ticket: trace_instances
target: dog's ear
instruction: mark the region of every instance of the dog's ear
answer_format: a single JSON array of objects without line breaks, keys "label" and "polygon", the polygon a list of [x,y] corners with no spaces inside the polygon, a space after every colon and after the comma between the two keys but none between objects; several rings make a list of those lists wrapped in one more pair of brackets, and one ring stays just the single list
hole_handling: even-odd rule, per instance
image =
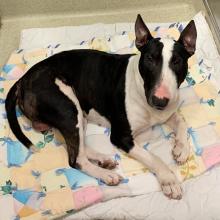
[{"label": "dog's ear", "polygon": [[190,55],[190,56],[193,55],[196,49],[197,30],[196,29],[195,23],[192,19],[182,32],[179,38],[178,42],[180,42],[185,48]]},{"label": "dog's ear", "polygon": [[140,14],[138,14],[135,24],[135,32],[136,38],[135,42],[137,49],[139,49],[146,44],[149,40],[153,38],[151,35],[149,30],[145,24]]}]

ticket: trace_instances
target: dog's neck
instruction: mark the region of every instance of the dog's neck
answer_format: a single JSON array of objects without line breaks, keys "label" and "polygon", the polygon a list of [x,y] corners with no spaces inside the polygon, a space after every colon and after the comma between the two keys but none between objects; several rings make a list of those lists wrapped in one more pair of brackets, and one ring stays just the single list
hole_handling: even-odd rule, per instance
[{"label": "dog's neck", "polygon": [[138,98],[139,98],[144,102],[142,103],[146,103],[146,108],[148,105],[147,100],[145,95],[144,86],[144,82],[139,71],[139,66],[140,54],[138,54],[133,57],[133,61],[131,58],[131,65],[133,66],[133,70],[132,73],[134,76],[134,80],[133,82],[138,95],[139,95]]},{"label": "dog's neck", "polygon": [[[169,105],[166,109],[161,111],[151,107],[147,102],[147,99],[145,93],[144,86],[144,82],[139,71],[139,66],[140,54],[133,56],[129,59],[129,63],[127,69],[126,75],[125,90],[126,97],[125,98],[125,103],[127,115],[133,133],[140,132],[137,130],[149,128],[157,124],[165,123],[171,115],[177,110],[178,104],[178,100]],[[141,123],[137,123],[138,120]]]}]

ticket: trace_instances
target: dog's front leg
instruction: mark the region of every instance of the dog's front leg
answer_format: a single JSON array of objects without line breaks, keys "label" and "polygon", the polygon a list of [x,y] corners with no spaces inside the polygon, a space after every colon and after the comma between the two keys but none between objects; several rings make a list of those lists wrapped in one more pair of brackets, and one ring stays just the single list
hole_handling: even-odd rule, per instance
[{"label": "dog's front leg", "polygon": [[175,133],[175,142],[172,152],[174,158],[178,164],[182,164],[186,162],[190,154],[190,146],[188,141],[187,128],[186,122],[184,120],[182,116],[177,113],[174,113],[168,120],[166,123]]},{"label": "dog's front leg", "polygon": [[129,155],[141,162],[152,172],[156,175],[161,186],[163,193],[170,198],[175,199],[181,199],[182,197],[182,190],[179,182],[175,174],[169,168],[160,158],[141,147],[137,145],[137,142],[134,147],[129,151]]}]

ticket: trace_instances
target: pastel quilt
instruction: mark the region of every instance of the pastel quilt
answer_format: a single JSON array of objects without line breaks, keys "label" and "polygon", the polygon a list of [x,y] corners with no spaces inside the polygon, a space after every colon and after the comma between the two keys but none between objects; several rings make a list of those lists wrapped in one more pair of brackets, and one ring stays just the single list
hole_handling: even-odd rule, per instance
[{"label": "pastel quilt", "polygon": [[[9,89],[31,66],[47,57],[66,49],[87,48],[100,50],[112,53],[137,53],[134,43],[134,32],[123,32],[116,35],[104,38],[93,38],[88,41],[83,41],[79,44],[66,48],[59,44],[27,51],[21,49],[13,52],[8,61],[2,68],[0,80],[0,220],[12,220],[52,219],[78,210],[111,197],[112,190],[117,188],[107,186],[101,181],[68,166],[67,154],[64,147],[65,143],[59,132],[54,129],[43,134],[35,132],[28,121],[17,107],[17,116],[22,130],[41,151],[37,153],[33,153],[25,148],[22,144],[18,142],[9,127],[4,105],[6,96]],[[163,158],[174,170],[181,181],[200,175],[220,162],[220,92],[210,73],[203,70],[203,60],[198,60],[194,55],[189,61],[189,71],[186,79],[181,88],[181,99],[179,113],[183,115],[188,126],[188,132],[191,148],[191,156],[185,165],[177,166],[172,159],[170,152],[173,137],[171,131],[165,126],[157,126],[152,128],[152,138],[144,143],[138,143],[146,150],[151,150]],[[154,176],[142,165],[111,145],[109,138],[110,133],[109,129],[89,124],[86,136],[87,147],[95,147],[115,158],[119,163],[117,170],[124,178],[120,185],[124,190],[124,195],[121,190],[118,196],[131,196],[159,190],[159,186]],[[152,31],[152,36],[166,37],[177,39],[184,26],[180,23],[173,23],[167,29],[159,26]]]}]

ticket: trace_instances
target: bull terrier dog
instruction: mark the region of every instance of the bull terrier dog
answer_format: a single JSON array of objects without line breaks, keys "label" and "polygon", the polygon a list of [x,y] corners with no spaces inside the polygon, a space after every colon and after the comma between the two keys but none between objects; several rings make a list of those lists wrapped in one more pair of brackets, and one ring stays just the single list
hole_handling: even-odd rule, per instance
[{"label": "bull terrier dog", "polygon": [[[56,54],[38,63],[28,70],[25,75],[12,86],[6,98],[6,112],[11,129],[19,141],[29,148],[34,146],[31,142],[22,132],[17,119],[15,108],[17,104],[26,117],[30,119],[35,129],[41,131],[47,130],[50,126],[58,129],[64,137],[68,154],[70,167],[79,167],[83,172],[100,179],[109,185],[118,185],[123,178],[111,169],[118,165],[114,160],[107,158],[103,155],[85,147],[84,135],[85,125],[84,121],[91,110],[103,119],[111,126],[111,132],[110,139],[112,143],[146,166],[157,178],[165,195],[174,199],[180,199],[182,195],[182,190],[178,179],[168,166],[158,157],[138,145],[138,137],[143,131],[157,124],[165,123],[173,129],[175,134],[175,141],[172,152],[173,156],[177,163],[181,164],[187,161],[190,151],[187,139],[187,130],[184,121],[177,113],[179,94],[179,87],[186,77],[188,68],[187,59],[195,53],[197,33],[193,19],[185,28],[177,41],[165,38],[154,38],[139,14],[135,23],[136,46],[140,53],[119,55],[89,49],[67,51]],[[98,161],[98,166],[90,161]]]}]

